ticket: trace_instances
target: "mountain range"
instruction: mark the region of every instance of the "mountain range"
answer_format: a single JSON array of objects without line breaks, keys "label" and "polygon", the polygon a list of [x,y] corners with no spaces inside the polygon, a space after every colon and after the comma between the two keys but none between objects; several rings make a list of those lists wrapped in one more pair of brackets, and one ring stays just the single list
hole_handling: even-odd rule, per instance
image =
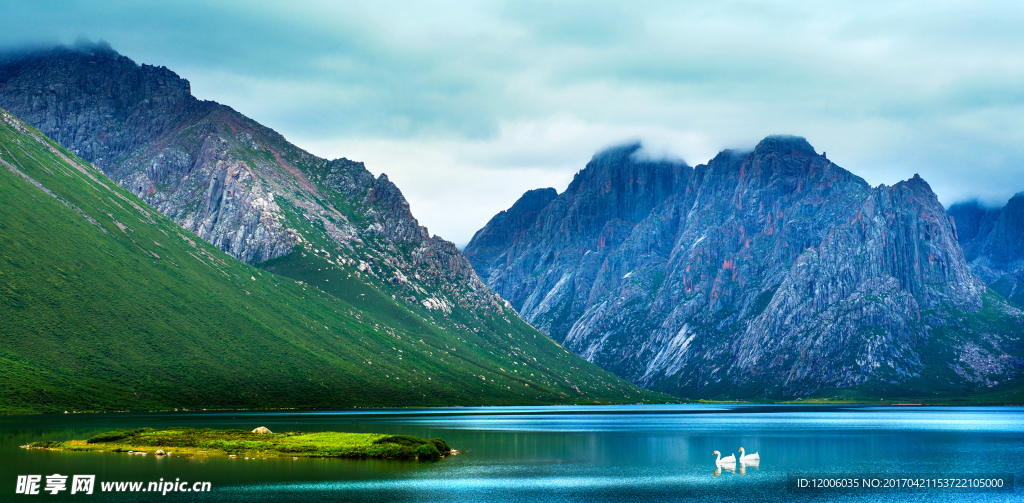
[{"label": "mountain range", "polygon": [[100,43],[8,54],[0,59],[0,106],[4,107],[0,174],[6,179],[0,237],[0,306],[4,393],[0,409],[21,411],[98,410],[182,407],[295,407],[632,402],[667,398],[638,388],[582,360],[533,329],[481,281],[455,246],[420,227],[400,190],[385,175],[373,176],[361,162],[319,159],[287,142],[283,137],[226,106],[192,97],[188,82],[165,68],[139,65]]},{"label": "mountain range", "polygon": [[1,175],[8,179],[0,231],[0,316],[9,321],[0,330],[4,410],[285,407],[629,402],[673,399],[638,386],[688,399],[906,399],[918,402],[1020,402],[1024,349],[1022,228],[1024,195],[995,210],[971,202],[944,209],[923,178],[874,187],[819,154],[804,138],[772,135],[749,151],[727,150],[701,166],[642,157],[639,143],[599,151],[562,194],[552,188],[529,191],[477,233],[463,252],[418,224],[400,188],[355,160],[318,158],[227,106],[193,97],[188,82],[167,68],[136,64],[103,43],[0,55],[0,106],[5,108]]},{"label": "mountain range", "polygon": [[819,154],[804,138],[772,135],[749,151],[724,150],[708,163],[692,167],[681,162],[648,160],[638,156],[640,144],[628,144],[598,153],[560,195],[553,188],[530,191],[477,232],[464,251],[482,279],[512,304],[523,318],[577,354],[639,385],[689,398],[754,399],[905,397],[922,400],[1021,394],[1023,313],[973,273],[959,243],[966,239],[979,244],[965,247],[975,266],[1019,272],[1019,224],[1011,210],[979,218],[978,233],[960,233],[926,182],[918,176],[894,185],[874,187]]}]

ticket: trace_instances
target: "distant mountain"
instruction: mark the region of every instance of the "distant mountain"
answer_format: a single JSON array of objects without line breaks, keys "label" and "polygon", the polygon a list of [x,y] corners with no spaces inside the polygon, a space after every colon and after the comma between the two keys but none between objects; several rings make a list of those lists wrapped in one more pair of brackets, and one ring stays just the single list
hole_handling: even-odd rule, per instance
[{"label": "distant mountain", "polygon": [[692,168],[682,163],[645,161],[635,156],[640,145],[627,145],[598,153],[562,193],[532,191],[481,229],[463,251],[483,279],[514,306],[522,317],[577,354],[635,383],[689,398],[787,398],[811,396],[960,398],[969,393],[1019,393],[1024,315],[995,295],[968,269],[949,218],[926,182],[918,176],[892,186],[874,187],[828,160],[800,137],[767,137],[751,152],[724,151],[706,164]]},{"label": "distant mountain", "polygon": [[958,239],[971,269],[991,288],[999,293],[1019,307],[1024,307],[1024,193],[1018,193],[1001,208],[984,208],[976,201],[954,204],[948,210],[956,225]]}]

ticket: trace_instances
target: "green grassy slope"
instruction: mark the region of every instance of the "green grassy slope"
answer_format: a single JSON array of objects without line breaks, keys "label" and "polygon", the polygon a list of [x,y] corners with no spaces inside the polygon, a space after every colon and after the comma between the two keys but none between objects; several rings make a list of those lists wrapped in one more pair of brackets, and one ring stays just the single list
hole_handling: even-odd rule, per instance
[{"label": "green grassy slope", "polygon": [[[397,302],[385,302],[382,293],[337,268],[337,281],[299,282],[241,263],[186,232],[84,162],[5,112],[0,114],[0,412],[190,408],[241,408],[635,402],[663,398],[631,385],[569,353],[513,316],[497,316],[484,328],[459,327],[456,316],[446,327]],[[268,266],[299,276],[313,269],[306,261],[330,259],[298,250]]]}]

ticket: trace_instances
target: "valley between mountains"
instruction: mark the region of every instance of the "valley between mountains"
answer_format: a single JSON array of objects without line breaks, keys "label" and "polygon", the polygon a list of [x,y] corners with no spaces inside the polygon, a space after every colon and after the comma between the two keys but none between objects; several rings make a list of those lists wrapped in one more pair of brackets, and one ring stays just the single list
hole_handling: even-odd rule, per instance
[{"label": "valley between mountains", "polygon": [[747,152],[725,151],[701,166],[639,158],[637,143],[600,151],[561,194],[552,188],[531,191],[479,231],[463,252],[419,225],[401,191],[383,174],[374,177],[360,161],[317,158],[230,107],[192,97],[188,81],[166,68],[137,64],[103,44],[83,44],[0,56],[0,249],[0,411],[119,410],[666,402],[684,399],[774,401],[816,398],[954,403],[1017,403],[1024,400],[1024,314],[1021,310],[1024,231],[1020,195],[998,210],[967,203],[945,210],[923,178],[875,187],[835,164],[800,137],[771,136]]}]

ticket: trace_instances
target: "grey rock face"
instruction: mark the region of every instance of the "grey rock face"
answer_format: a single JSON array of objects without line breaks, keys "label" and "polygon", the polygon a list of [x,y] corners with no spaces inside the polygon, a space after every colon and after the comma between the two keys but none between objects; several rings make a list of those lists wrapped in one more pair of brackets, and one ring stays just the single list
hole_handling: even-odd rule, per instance
[{"label": "grey rock face", "polygon": [[[238,113],[215,103],[198,101],[191,95],[189,83],[166,68],[140,65],[104,46],[85,45],[11,57],[0,64],[0,105],[103,170],[106,174],[191,231],[241,260],[259,262],[288,252],[298,237],[284,228],[268,182],[252,172],[257,168],[230,155],[231,143],[225,134],[223,121],[246,122]],[[232,134],[251,141],[252,135]]]},{"label": "grey rock face", "polygon": [[452,244],[431,234],[415,220],[401,191],[383,174],[375,178],[362,163],[342,158],[331,161],[318,158],[288,143],[282,136],[226,106],[192,97],[188,82],[166,68],[137,64],[105,45],[82,45],[0,57],[0,105],[103,170],[106,174],[193,233],[242,261],[258,263],[288,254],[311,239],[310,228],[322,230],[334,243],[329,247],[345,255],[345,263],[361,265],[361,272],[399,283],[422,298],[439,290],[450,293],[448,301],[434,300],[432,305],[500,306],[504,303],[480,282],[469,263]]},{"label": "grey rock face", "polygon": [[975,201],[956,204],[949,208],[948,213],[955,223],[958,239],[972,270],[993,289],[1018,306],[1024,308],[1024,191],[1011,198],[1003,208],[983,208]]},{"label": "grey rock face", "polygon": [[[557,191],[552,188],[529,190],[508,211],[503,211],[491,219],[487,226],[476,233],[471,241],[475,244],[471,250],[467,250],[466,255],[479,274],[487,274],[492,266],[491,261],[506,248],[522,237],[535,224],[539,212],[550,204],[557,196]],[[485,275],[480,278],[486,281]]]},{"label": "grey rock face", "polygon": [[[967,266],[949,218],[928,185],[919,177],[891,186],[873,187],[820,155],[801,137],[768,137],[751,152],[724,151],[704,166],[642,162],[633,157],[636,145],[599,153],[565,190],[539,211],[532,193],[480,230],[464,251],[484,279],[527,320],[581,356],[636,383],[685,396],[802,396],[821,389],[850,387],[872,382],[899,383],[921,374],[925,367],[920,351],[949,310],[970,313],[982,309],[985,287]],[[1016,371],[1006,363],[994,371],[1002,376]],[[517,219],[521,207],[537,215]]]},{"label": "grey rock face", "polygon": [[130,154],[145,139],[163,134],[179,126],[182,117],[198,118],[217,105],[198,101],[191,96],[189,83],[164,67],[140,66],[105,45],[80,44],[70,48],[62,47],[44,52],[6,56],[0,59],[0,98],[7,104],[17,104],[18,111],[9,110],[63,145],[74,146],[69,150],[98,165],[110,165]]}]

